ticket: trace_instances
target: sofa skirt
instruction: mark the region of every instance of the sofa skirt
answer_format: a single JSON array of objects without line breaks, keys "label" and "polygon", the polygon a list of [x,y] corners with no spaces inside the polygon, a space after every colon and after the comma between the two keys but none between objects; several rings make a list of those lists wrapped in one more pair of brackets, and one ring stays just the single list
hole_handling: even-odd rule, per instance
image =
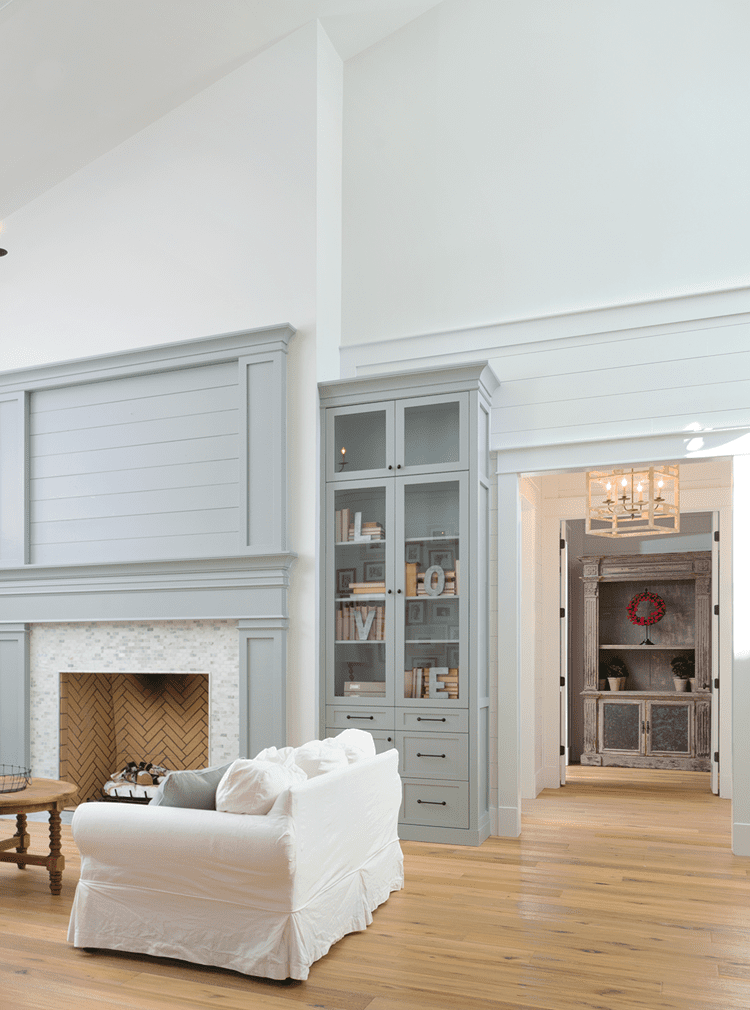
[{"label": "sofa skirt", "polygon": [[179,959],[273,979],[307,979],[311,965],[345,934],[364,929],[373,921],[372,913],[392,892],[403,888],[403,855],[397,838],[369,857],[366,863],[317,892],[302,907],[287,911],[262,907],[237,895],[236,901],[142,887],[136,882],[120,883],[80,879],[69,924],[68,939],[75,947],[111,949]]}]

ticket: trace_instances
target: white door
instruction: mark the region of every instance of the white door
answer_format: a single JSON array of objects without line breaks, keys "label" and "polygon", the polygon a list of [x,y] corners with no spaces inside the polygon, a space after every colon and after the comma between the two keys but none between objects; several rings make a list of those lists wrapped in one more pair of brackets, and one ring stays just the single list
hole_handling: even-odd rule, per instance
[{"label": "white door", "polygon": [[559,689],[560,747],[559,766],[560,786],[566,783],[566,773],[568,749],[568,610],[568,566],[567,523],[563,520],[560,525],[559,575],[560,595],[560,685]]},{"label": "white door", "polygon": [[721,676],[719,666],[719,616],[720,547],[719,514],[716,510],[712,515],[712,535],[711,622],[711,667],[712,689],[710,754],[711,758],[711,789],[714,794],[719,794],[719,763],[715,759],[719,751],[719,734],[720,688]]}]

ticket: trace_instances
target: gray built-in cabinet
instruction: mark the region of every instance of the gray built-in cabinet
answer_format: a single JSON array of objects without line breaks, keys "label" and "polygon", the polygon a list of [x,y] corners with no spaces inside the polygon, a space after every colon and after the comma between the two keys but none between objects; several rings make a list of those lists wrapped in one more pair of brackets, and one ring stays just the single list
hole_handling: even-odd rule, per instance
[{"label": "gray built-in cabinet", "polygon": [[[582,557],[584,593],[584,747],[581,764],[710,771],[711,681],[710,609],[711,605],[711,552]],[[646,589],[663,600],[667,610],[661,620],[649,627],[631,623],[627,604]],[[694,662],[694,676],[689,683],[690,692],[677,692],[673,679],[671,661],[680,655]],[[607,678],[608,661],[616,656],[628,670],[625,690],[611,691]]]},{"label": "gray built-in cabinet", "polygon": [[499,383],[486,362],[321,384],[322,432],[322,622],[321,647],[323,734],[332,736],[351,726],[371,732],[379,750],[398,748],[403,785],[400,836],[407,839],[479,845],[489,834],[488,525],[489,521],[489,424],[491,395]]}]

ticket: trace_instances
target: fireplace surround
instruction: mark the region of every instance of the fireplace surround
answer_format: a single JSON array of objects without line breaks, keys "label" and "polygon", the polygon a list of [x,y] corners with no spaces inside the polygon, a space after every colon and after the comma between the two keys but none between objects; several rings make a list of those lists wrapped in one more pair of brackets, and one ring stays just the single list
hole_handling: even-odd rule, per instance
[{"label": "fireplace surround", "polygon": [[205,673],[209,675],[209,762],[222,763],[286,741],[286,648],[290,573],[295,556],[286,546],[286,355],[293,328],[283,325],[0,374],[0,731],[3,762],[31,766],[35,777],[59,777],[59,676],[69,670],[108,673]]}]

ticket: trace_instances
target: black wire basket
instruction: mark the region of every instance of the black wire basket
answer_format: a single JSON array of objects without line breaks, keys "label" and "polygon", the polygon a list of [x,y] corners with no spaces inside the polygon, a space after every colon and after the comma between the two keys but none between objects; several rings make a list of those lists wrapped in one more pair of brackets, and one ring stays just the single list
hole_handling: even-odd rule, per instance
[{"label": "black wire basket", "polygon": [[10,793],[24,790],[31,783],[31,770],[20,766],[0,764],[0,793]]}]

